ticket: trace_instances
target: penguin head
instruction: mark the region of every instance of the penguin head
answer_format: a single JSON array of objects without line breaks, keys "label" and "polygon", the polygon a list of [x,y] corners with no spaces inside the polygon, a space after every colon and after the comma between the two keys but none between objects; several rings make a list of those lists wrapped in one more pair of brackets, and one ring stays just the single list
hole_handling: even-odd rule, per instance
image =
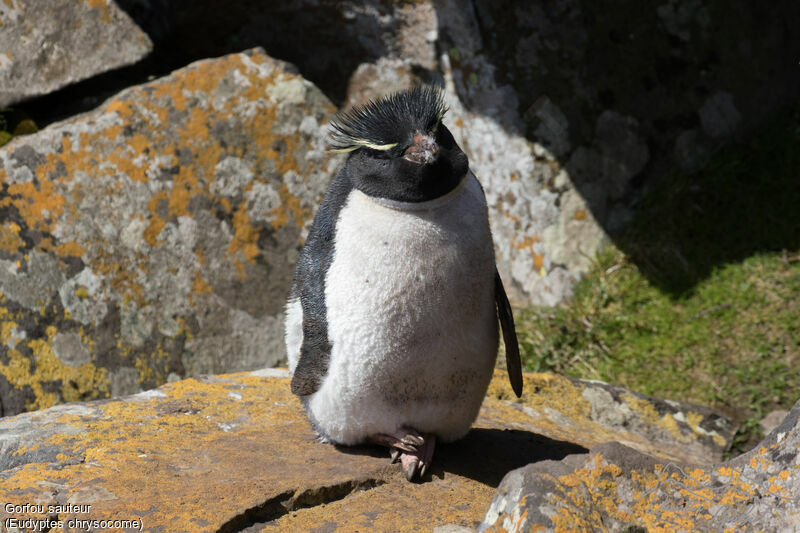
[{"label": "penguin head", "polygon": [[468,158],[456,143],[451,133],[442,122],[446,108],[441,90],[430,86],[422,86],[399,92],[367,103],[340,114],[332,122],[332,152],[350,152],[345,169],[353,187],[370,196],[405,202],[421,202],[439,197],[454,189],[465,175],[468,168]]}]

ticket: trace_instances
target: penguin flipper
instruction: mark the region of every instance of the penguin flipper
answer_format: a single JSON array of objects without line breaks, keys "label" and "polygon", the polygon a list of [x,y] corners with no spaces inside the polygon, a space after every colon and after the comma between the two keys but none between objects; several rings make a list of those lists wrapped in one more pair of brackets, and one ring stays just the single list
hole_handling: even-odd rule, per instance
[{"label": "penguin flipper", "polygon": [[333,260],[336,220],[352,188],[348,177],[341,171],[334,179],[320,206],[299,257],[292,291],[295,296],[299,297],[302,310],[302,329],[303,337],[298,360],[291,382],[291,392],[299,396],[308,396],[318,391],[327,375],[330,361],[331,347],[328,336],[327,310],[325,300],[325,281],[327,270]]},{"label": "penguin flipper", "polygon": [[320,309],[319,294],[321,289],[324,298],[324,289],[317,280],[308,280],[319,276],[311,269],[304,269],[300,266],[297,270],[297,280],[298,290],[301,294],[300,303],[303,309],[303,342],[300,348],[300,354],[292,378],[292,393],[298,396],[307,396],[318,391],[322,385],[322,381],[327,373],[330,361],[331,347],[328,341],[328,328],[324,306]]},{"label": "penguin flipper", "polygon": [[511,385],[513,390],[517,397],[521,397],[523,386],[522,372],[520,355],[512,311],[499,274],[495,269],[495,300],[502,331],[504,341],[506,357],[506,365]]}]

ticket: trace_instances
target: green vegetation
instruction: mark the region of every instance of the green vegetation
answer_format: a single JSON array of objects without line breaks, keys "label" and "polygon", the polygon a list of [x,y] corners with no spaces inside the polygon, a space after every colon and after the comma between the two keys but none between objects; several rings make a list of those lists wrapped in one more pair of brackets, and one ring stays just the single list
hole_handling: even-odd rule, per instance
[{"label": "green vegetation", "polygon": [[517,319],[525,366],[531,370],[552,371],[575,377],[603,380],[663,398],[688,401],[715,407],[740,422],[741,428],[731,453],[739,453],[756,444],[761,436],[757,422],[772,409],[789,409],[800,395],[800,106],[785,111],[753,141],[720,152],[703,172],[666,178],[642,203],[629,231],[597,257],[593,269],[578,285],[573,300],[555,309],[531,308],[520,311]]},{"label": "green vegetation", "polygon": [[39,130],[33,120],[21,110],[8,108],[0,109],[0,147],[9,142],[13,137],[33,133]]}]

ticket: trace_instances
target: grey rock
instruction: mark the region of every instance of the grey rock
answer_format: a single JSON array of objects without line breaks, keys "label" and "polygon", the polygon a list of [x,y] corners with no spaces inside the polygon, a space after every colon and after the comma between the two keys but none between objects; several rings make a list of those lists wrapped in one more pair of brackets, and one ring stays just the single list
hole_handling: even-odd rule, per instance
[{"label": "grey rock", "polygon": [[707,99],[699,110],[700,121],[705,132],[713,138],[717,139],[731,136],[736,133],[741,121],[741,115],[735,105],[733,95],[728,92],[721,91],[716,93]]},{"label": "grey rock", "polygon": [[[570,188],[560,196],[560,206],[557,223],[548,227],[542,232],[542,242],[553,263],[565,266],[571,273],[582,274],[588,271],[594,263],[594,259],[597,253],[608,242],[608,238],[590,206],[590,202],[597,206],[602,204],[603,192],[597,186],[588,185],[580,192]],[[603,218],[603,209],[600,207],[598,215]],[[587,199],[599,197],[594,203]]]},{"label": "grey rock", "polygon": [[298,66],[304,77],[322,89],[337,105],[346,103],[349,80],[354,71],[362,64],[374,63],[381,59],[398,59],[412,63],[419,69],[434,70],[436,66],[437,17],[433,2],[395,2],[391,0],[369,0],[361,2],[337,2],[326,0],[299,0],[295,2],[230,2],[221,11],[216,0],[124,0],[125,4],[133,4],[144,30],[152,36],[158,48],[176,50],[178,54],[191,57],[213,57],[259,45],[273,55]]},{"label": "grey rock", "polygon": [[433,528],[433,533],[474,533],[475,529],[460,525],[456,524],[445,524],[447,525],[438,526]]},{"label": "grey rock", "polygon": [[633,413],[627,405],[616,402],[611,393],[607,390],[599,388],[588,388],[583,391],[582,396],[591,403],[591,416],[593,420],[605,426],[616,427],[621,427],[626,425],[633,419]]},{"label": "grey rock", "polygon": [[600,524],[612,531],[631,530],[712,531],[795,531],[800,523],[800,464],[797,460],[797,451],[800,444],[800,401],[781,423],[754,449],[736,458],[709,466],[666,461],[638,452],[618,443],[601,444],[592,448],[588,454],[576,454],[559,461],[543,461],[509,472],[501,483],[479,529],[556,531],[568,525],[570,529],[593,530]]},{"label": "grey rock", "polygon": [[[545,374],[526,373],[523,397],[519,400],[511,400],[513,393],[508,385],[499,391],[490,386],[489,395],[501,397],[509,408],[519,412],[495,412],[498,419],[513,419],[517,428],[558,440],[576,443],[587,449],[605,442],[618,441],[638,451],[664,460],[679,463],[711,464],[720,461],[733,440],[737,427],[731,420],[709,408],[681,402],[667,401],[637,393],[624,388],[593,380],[579,380]],[[495,380],[507,377],[497,373]]]},{"label": "grey rock", "polygon": [[408,60],[388,58],[381,58],[374,63],[363,63],[354,71],[349,80],[347,98],[344,107],[350,107],[367,102],[390,94],[394,92],[410,88],[424,81],[415,74],[413,64]]},{"label": "grey rock", "polygon": [[768,434],[781,424],[782,421],[789,415],[789,411],[785,410],[776,410],[769,413],[759,422],[759,426],[764,434]]},{"label": "grey rock", "polygon": [[[578,194],[584,195],[588,184],[596,184],[608,194],[598,203],[610,209],[604,218],[592,198],[585,198],[606,233],[616,233],[625,227],[627,217],[613,214],[617,209],[630,210],[652,184],[676,169],[696,171],[704,165],[714,148],[753,130],[780,107],[795,101],[800,71],[783,67],[797,62],[790,51],[798,49],[800,38],[784,21],[800,17],[800,3],[786,1],[767,14],[745,0],[704,2],[667,0],[635,10],[624,4],[581,1],[525,2],[474,0],[468,10],[454,2],[440,2],[436,11],[446,27],[472,13],[478,24],[460,24],[465,28],[476,28],[481,37],[467,40],[480,45],[463,46],[446,38],[458,32],[441,30],[442,49],[458,48],[462,56],[452,69],[463,70],[462,78],[478,77],[475,84],[457,82],[456,91],[466,107],[502,124],[508,133],[520,134],[533,143],[533,157],[555,156],[556,172],[565,169]],[[498,111],[470,100],[489,72],[496,72],[494,83],[512,90],[514,96]],[[526,129],[520,130],[507,117],[509,107],[523,113]],[[515,295],[528,303],[537,297],[519,277],[520,291]],[[553,120],[541,120],[542,111]],[[561,134],[566,122],[569,135]],[[727,16],[732,12],[742,13],[740,17]],[[547,249],[545,263],[552,259]]]},{"label": "grey rock", "polygon": [[[122,367],[109,372],[110,392],[110,397],[116,397],[139,393],[142,389],[139,383],[139,373],[135,368],[127,367]],[[176,373],[171,373],[168,375],[173,375]]]},{"label": "grey rock", "polygon": [[148,37],[113,0],[98,2],[63,2],[48,0],[23,1],[11,0],[0,4],[0,102],[0,108],[34,97],[47,94],[70,84],[113,69],[134,63],[152,51],[152,43]]},{"label": "grey rock", "polygon": [[73,367],[78,366],[91,360],[91,355],[89,351],[82,341],[78,333],[74,332],[59,333],[54,336],[52,346],[53,351],[56,357],[65,363]]},{"label": "grey rock", "polygon": [[667,32],[685,42],[691,41],[693,29],[699,29],[706,30],[711,22],[708,10],[700,0],[691,0],[687,1],[669,0],[669,2],[658,7],[656,11],[659,17],[663,22]]},{"label": "grey rock", "polygon": [[596,125],[596,142],[602,157],[600,170],[602,183],[608,186],[611,198],[615,199],[621,197],[627,190],[629,181],[642,171],[649,159],[649,152],[645,140],[637,134],[638,123],[634,117],[624,116],[614,111],[606,110],[599,115]]},{"label": "grey rock", "polygon": [[558,158],[564,155],[570,151],[569,126],[568,120],[557,106],[546,96],[540,96],[523,116],[528,123],[537,123],[534,130],[534,136]]},{"label": "grey rock", "polygon": [[8,214],[3,231],[20,236],[5,246],[0,264],[1,307],[15,325],[6,344],[0,348],[0,402],[6,415],[66,400],[127,394],[156,386],[176,377],[274,366],[283,356],[283,310],[297,254],[324,189],[343,159],[325,154],[325,125],[335,109],[325,96],[291,67],[256,50],[192,64],[161,79],[124,91],[89,113],[52,125],[36,134],[16,138],[0,150],[0,181],[9,191],[0,201]]},{"label": "grey rock", "polygon": [[675,159],[681,170],[691,172],[699,170],[704,167],[710,158],[711,150],[705,137],[698,130],[686,130],[676,138],[674,151],[675,155]]}]

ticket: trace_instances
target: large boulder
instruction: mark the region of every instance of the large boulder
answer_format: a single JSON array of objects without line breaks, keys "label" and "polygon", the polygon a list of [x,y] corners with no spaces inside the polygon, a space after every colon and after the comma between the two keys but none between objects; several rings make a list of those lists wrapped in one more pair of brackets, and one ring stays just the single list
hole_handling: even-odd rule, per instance
[{"label": "large boulder", "polygon": [[64,2],[56,0],[9,0],[0,3],[0,95],[0,108],[37,96],[44,95],[68,85],[114,69],[134,63],[150,53],[153,47],[150,39],[113,0]]},{"label": "large boulder", "polygon": [[[483,174],[494,171],[505,178],[487,190],[493,194],[500,271],[509,279],[513,295],[522,302],[553,303],[569,295],[575,280],[589,269],[597,250],[626,227],[634,206],[651,185],[668,173],[701,169],[717,147],[744,138],[779,109],[796,98],[800,70],[783,67],[796,61],[792,51],[800,47],[800,39],[789,21],[800,18],[800,3],[784,0],[767,12],[748,0],[699,2],[668,1],[640,4],[607,1],[529,2],[473,0],[438,0],[439,48],[448,52],[457,94],[464,107],[503,128],[511,143],[501,135],[471,143],[485,146],[494,158]],[[505,179],[513,164],[515,181]],[[468,125],[468,131],[490,131]]]},{"label": "large boulder", "polygon": [[[128,527],[153,531],[334,531],[421,531],[448,524],[473,528],[479,524],[504,473],[536,461],[553,462],[609,439],[636,440],[645,450],[664,450],[663,461],[680,455],[692,431],[655,436],[662,421],[650,416],[654,400],[596,384],[537,374],[525,375],[527,391],[523,403],[507,400],[507,375],[498,370],[474,428],[459,442],[438,446],[430,477],[420,484],[407,482],[397,465],[390,465],[387,450],[376,447],[338,447],[318,441],[297,398],[290,393],[288,372],[279,369],[188,379],[121,399],[65,404],[0,420],[0,521],[9,525],[8,519],[41,521],[98,520],[140,520]],[[627,430],[604,419],[592,421],[591,397],[614,392],[634,396]],[[678,404],[664,409],[673,415],[705,412],[700,407]],[[558,427],[545,421],[555,416],[546,405],[559,409]],[[720,417],[698,419],[701,427]]]},{"label": "large boulder", "polygon": [[342,160],[325,155],[324,126],[335,109],[326,97],[290,66],[255,50],[193,64],[163,78],[124,91],[91,112],[54,125],[34,135],[18,138],[0,149],[0,416],[48,406],[58,402],[126,394],[189,375],[260,368],[273,365],[285,356],[282,338],[283,309],[303,235],[328,181]]},{"label": "large boulder", "polygon": [[560,461],[542,461],[511,472],[504,478],[480,527],[479,531],[559,531],[570,530],[595,531],[600,529],[614,531],[798,531],[800,522],[800,401],[779,426],[756,448],[734,459],[712,465],[683,464],[643,454],[618,443],[608,443],[592,448],[589,454],[572,455]]}]

